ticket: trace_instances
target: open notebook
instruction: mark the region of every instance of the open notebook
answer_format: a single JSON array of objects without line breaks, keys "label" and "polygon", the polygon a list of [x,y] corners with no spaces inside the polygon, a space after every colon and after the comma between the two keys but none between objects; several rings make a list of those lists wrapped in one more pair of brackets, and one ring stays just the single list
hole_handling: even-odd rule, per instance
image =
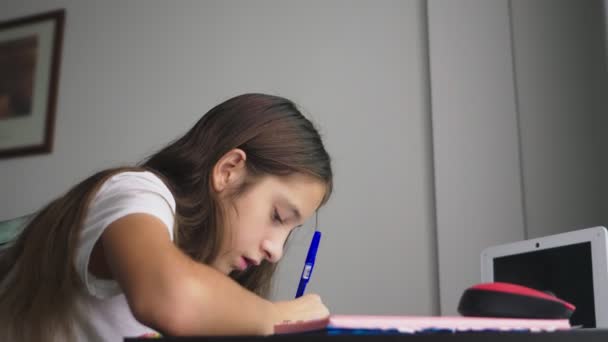
[{"label": "open notebook", "polygon": [[287,322],[274,326],[275,334],[298,333],[322,330],[333,331],[346,331],[350,330],[357,331],[381,331],[412,334],[417,333],[437,331],[450,331],[454,332],[463,331],[529,331],[536,332],[562,330],[570,330],[571,326],[568,319],[530,319],[496,318],[460,317],[440,316],[368,316],[346,315],[335,315],[324,319],[307,321]]}]

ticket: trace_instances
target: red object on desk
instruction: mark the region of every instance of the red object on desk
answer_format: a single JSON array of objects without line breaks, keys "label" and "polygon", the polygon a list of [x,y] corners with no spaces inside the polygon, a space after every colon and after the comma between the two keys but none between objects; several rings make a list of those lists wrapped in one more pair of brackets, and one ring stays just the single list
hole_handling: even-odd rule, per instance
[{"label": "red object on desk", "polygon": [[498,282],[475,285],[465,290],[460,300],[458,307],[458,312],[464,316],[483,317],[499,317],[522,318],[549,319],[566,319],[570,317],[576,308],[573,304],[569,303],[550,294],[527,287],[515,284]]}]

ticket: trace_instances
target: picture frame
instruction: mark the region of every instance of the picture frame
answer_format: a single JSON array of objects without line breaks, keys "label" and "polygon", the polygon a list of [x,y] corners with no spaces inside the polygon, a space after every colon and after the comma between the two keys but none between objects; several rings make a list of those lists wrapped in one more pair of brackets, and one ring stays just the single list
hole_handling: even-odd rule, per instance
[{"label": "picture frame", "polygon": [[47,12],[0,22],[0,83],[0,158],[6,158],[37,154],[51,153],[53,147],[55,115],[59,82],[60,63],[65,19],[65,9],[60,9]]}]

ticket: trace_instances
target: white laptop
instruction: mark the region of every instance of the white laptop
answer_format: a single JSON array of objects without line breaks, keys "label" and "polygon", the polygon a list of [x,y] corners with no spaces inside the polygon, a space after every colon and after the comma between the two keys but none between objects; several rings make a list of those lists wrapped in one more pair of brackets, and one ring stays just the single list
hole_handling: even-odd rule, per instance
[{"label": "white laptop", "polygon": [[581,325],[586,328],[608,328],[608,232],[605,227],[600,226],[490,247],[481,252],[481,282],[507,282],[521,285],[548,292],[575,305],[576,309],[570,320],[573,326]]}]

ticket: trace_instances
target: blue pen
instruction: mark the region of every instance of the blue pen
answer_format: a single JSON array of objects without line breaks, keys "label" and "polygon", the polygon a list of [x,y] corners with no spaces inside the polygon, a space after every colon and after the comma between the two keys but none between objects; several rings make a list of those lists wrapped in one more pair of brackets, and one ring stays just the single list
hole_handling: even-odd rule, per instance
[{"label": "blue pen", "polygon": [[302,296],[305,290],[307,284],[311,276],[313,269],[320,240],[321,236],[321,231],[315,231],[308,252],[303,270],[301,276],[299,284],[295,298],[298,298]]}]

